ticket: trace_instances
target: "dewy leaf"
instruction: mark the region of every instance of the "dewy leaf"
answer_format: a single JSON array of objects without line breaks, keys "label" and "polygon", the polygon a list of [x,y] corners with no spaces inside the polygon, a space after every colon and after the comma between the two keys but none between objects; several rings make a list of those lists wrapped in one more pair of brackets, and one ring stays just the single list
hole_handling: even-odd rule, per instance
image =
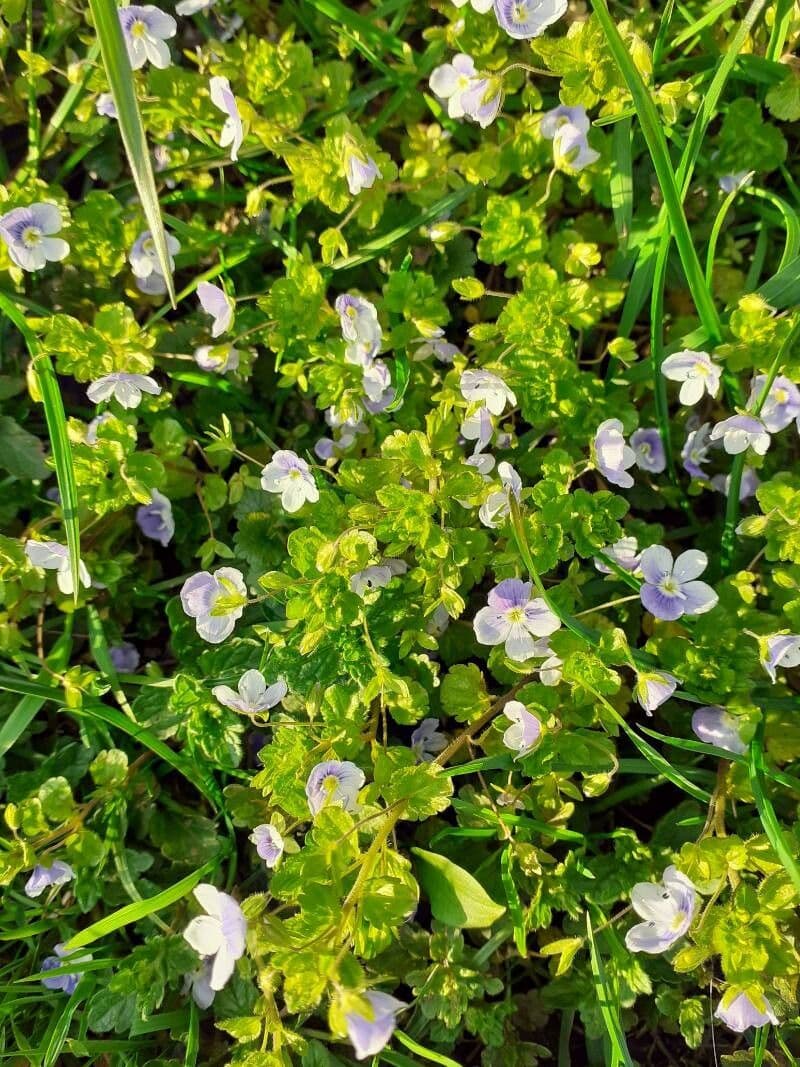
[{"label": "dewy leaf", "polygon": [[416,847],[411,850],[418,860],[419,881],[428,896],[434,916],[446,925],[463,928],[488,928],[506,912],[506,908],[493,901],[478,881],[465,870],[443,856]]},{"label": "dewy leaf", "polygon": [[172,305],[176,306],[175,292],[165,234],[158,203],[158,196],[145,134],[136,96],[134,77],[124,39],[117,6],[114,0],[89,0],[111,93],[117,113],[119,129],[148,226],[153,238],[161,269]]}]

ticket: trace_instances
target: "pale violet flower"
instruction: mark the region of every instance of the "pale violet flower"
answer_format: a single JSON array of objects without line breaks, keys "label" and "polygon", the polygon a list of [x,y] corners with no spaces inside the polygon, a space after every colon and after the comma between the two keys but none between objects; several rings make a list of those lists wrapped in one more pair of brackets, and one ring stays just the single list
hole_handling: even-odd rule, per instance
[{"label": "pale violet flower", "polygon": [[757,417],[746,414],[737,414],[726,419],[715,425],[711,431],[710,438],[712,442],[722,440],[725,451],[730,455],[739,455],[751,447],[757,455],[763,455],[768,451],[771,441],[770,435],[762,421]]},{"label": "pale violet flower", "polygon": [[[150,231],[146,230],[141,233],[132,246],[128,257],[132,272],[140,283],[153,279],[157,282],[159,288],[156,293],[165,291],[165,284],[155,243]],[[174,255],[180,251],[180,243],[172,234],[165,234],[170,270],[174,270]]]},{"label": "pale violet flower", "polygon": [[105,423],[114,418],[111,412],[106,411],[92,418],[86,427],[85,439],[87,444],[94,445],[98,442],[98,429]]},{"label": "pale violet flower", "polygon": [[498,465],[497,471],[501,481],[502,488],[489,494],[479,509],[479,517],[482,524],[490,528],[497,528],[510,515],[510,498],[512,494],[519,502],[522,488],[522,483],[519,473],[508,463],[504,461]]},{"label": "pale violet flower", "polygon": [[777,680],[776,672],[778,668],[792,668],[800,665],[800,635],[788,634],[775,634],[759,639],[761,665],[769,676],[774,685]]},{"label": "pale violet flower", "polygon": [[624,939],[630,951],[658,954],[666,951],[687,932],[692,921],[696,902],[696,889],[692,882],[672,865],[665,869],[661,884],[648,883],[636,883],[631,892],[631,903],[634,910],[644,921],[629,929]]},{"label": "pale violet flower", "polygon": [[221,374],[237,370],[240,362],[240,352],[230,344],[223,344],[215,346],[206,345],[198,347],[194,353],[195,362],[203,370],[214,373]]},{"label": "pale violet flower", "polygon": [[455,7],[460,8],[464,7],[469,3],[472,8],[478,13],[488,13],[493,7],[494,0],[452,0]]},{"label": "pale violet flower", "polygon": [[353,1046],[356,1059],[361,1060],[376,1056],[382,1051],[390,1039],[396,1026],[396,1015],[408,1005],[394,997],[379,991],[367,990],[364,995],[372,1010],[372,1019],[353,1011],[345,1014],[345,1023],[349,1040]]},{"label": "pale violet flower", "polygon": [[547,28],[563,16],[567,9],[567,0],[494,0],[494,10],[498,25],[514,39],[531,39],[542,35]]},{"label": "pale violet flower", "polygon": [[487,128],[493,122],[500,110],[503,97],[502,80],[498,75],[484,74],[477,74],[470,82],[469,86],[461,95],[461,103],[465,116],[475,122],[483,129]]},{"label": "pale violet flower", "polygon": [[[55,570],[58,588],[65,595],[72,595],[74,590],[68,547],[54,541],[40,541],[28,540],[25,545],[25,552],[28,559],[33,566],[47,570]],[[79,560],[79,583],[85,588],[89,588],[91,584],[91,578],[83,562]]]},{"label": "pale violet flower", "polygon": [[280,679],[268,686],[263,674],[258,669],[249,669],[243,673],[238,683],[238,692],[226,685],[215,686],[212,690],[212,694],[218,702],[229,709],[252,715],[258,714],[274,707],[284,699],[289,690],[284,680]]},{"label": "pale violet flower", "polygon": [[640,590],[641,603],[658,619],[669,621],[677,620],[684,615],[699,615],[711,610],[718,603],[718,596],[710,586],[703,582],[696,580],[707,567],[708,559],[704,552],[693,549],[683,552],[673,561],[672,553],[665,546],[655,545],[647,548],[641,553],[640,568],[644,580]]},{"label": "pale violet flower", "polygon": [[261,487],[269,493],[280,494],[282,506],[291,514],[300,510],[306,501],[313,503],[319,501],[319,492],[307,463],[290,450],[279,450],[274,453],[272,460],[263,469],[261,475]]},{"label": "pale violet flower", "polygon": [[547,139],[552,140],[557,132],[562,126],[571,125],[582,133],[587,134],[591,124],[586,109],[582,106],[573,106],[559,105],[544,114],[541,119],[539,129],[542,136]]},{"label": "pale violet flower", "polygon": [[779,1022],[768,999],[762,994],[757,1004],[746,992],[736,993],[731,989],[723,997],[715,1012],[715,1017],[719,1019],[734,1032],[742,1033],[752,1027],[759,1028],[769,1023],[777,1026]]},{"label": "pale violet flower", "polygon": [[412,342],[419,346],[412,351],[411,357],[413,361],[423,361],[432,355],[441,362],[445,364],[452,364],[456,356],[461,355],[458,347],[444,339],[444,331],[439,327],[429,337],[421,337]]},{"label": "pale violet flower", "polygon": [[68,255],[70,249],[66,240],[53,236],[62,230],[63,222],[59,208],[55,204],[38,202],[25,207],[13,209],[0,217],[0,235],[7,246],[10,258],[21,269],[30,272],[43,269],[47,262],[59,262]]},{"label": "pale violet flower", "polygon": [[704,706],[695,710],[692,716],[692,730],[701,741],[733,753],[740,754],[746,752],[747,746],[742,739],[739,730],[737,717],[729,713],[723,706]]},{"label": "pale violet flower", "polygon": [[192,576],[183,584],[180,595],[182,606],[187,616],[194,618],[199,636],[209,643],[216,644],[225,640],[233,631],[236,622],[241,616],[247,601],[247,590],[241,572],[235,568],[223,567],[212,573],[203,570]]},{"label": "pale violet flower", "polygon": [[439,720],[431,717],[423,720],[412,733],[410,746],[420,761],[428,762],[447,747],[447,737],[439,731]]},{"label": "pale violet flower", "polygon": [[593,443],[593,450],[596,467],[607,481],[622,488],[631,488],[635,481],[627,471],[636,461],[636,455],[633,449],[625,443],[622,424],[619,419],[608,419],[601,423],[596,432]]},{"label": "pale violet flower", "polygon": [[[93,958],[91,954],[86,954],[73,959],[63,943],[59,943],[54,946],[55,955],[46,957],[41,963],[40,970],[44,972],[63,967],[65,958],[70,965],[78,966],[83,963],[90,962]],[[51,990],[59,990],[69,996],[73,993],[77,986],[83,972],[79,970],[74,973],[61,974],[48,978],[42,978],[42,985]]]},{"label": "pale violet flower", "polygon": [[176,4],[175,11],[179,16],[184,17],[190,16],[210,9],[218,0],[181,0]]},{"label": "pale violet flower", "polygon": [[495,457],[488,453],[481,453],[477,452],[464,460],[464,464],[474,467],[486,482],[491,481],[491,473],[495,465]]},{"label": "pale violet flower", "polygon": [[335,309],[338,315],[343,339],[347,342],[345,357],[347,362],[356,365],[367,367],[378,352],[382,342],[382,332],[375,305],[365,298],[351,294],[340,294],[335,301]]},{"label": "pale violet flower", "polygon": [[95,108],[98,115],[114,119],[118,117],[112,94],[109,92],[103,92],[98,95],[95,104]]},{"label": "pale violet flower", "polygon": [[463,118],[465,114],[463,95],[471,86],[472,81],[477,75],[473,59],[468,54],[458,53],[453,58],[452,63],[445,63],[435,68],[430,76],[429,82],[431,90],[440,100],[447,102],[448,116],[453,119]]},{"label": "pale violet flower", "polygon": [[661,366],[661,373],[670,380],[682,383],[679,395],[680,403],[686,406],[692,406],[698,403],[706,393],[713,398],[718,395],[721,378],[721,369],[706,352],[689,350],[687,349],[673,354],[665,358]]},{"label": "pale violet flower", "polygon": [[329,760],[318,764],[310,772],[305,788],[306,796],[311,814],[315,815],[327,805],[339,806],[350,812],[357,810],[357,795],[365,782],[364,773],[357,765],[350,761]]},{"label": "pale violet flower", "polygon": [[154,296],[164,296],[167,292],[167,285],[165,277],[157,270],[153,270],[147,277],[143,278],[139,277],[135,277],[136,284],[139,291],[147,295]]},{"label": "pale violet flower", "polygon": [[132,409],[138,407],[141,402],[143,392],[156,396],[161,393],[161,388],[153,378],[147,375],[122,372],[113,372],[91,383],[87,389],[87,397],[92,403],[97,404],[115,399],[123,408]]},{"label": "pale violet flower", "polygon": [[174,36],[177,29],[177,24],[174,18],[153,5],[133,5],[119,9],[118,13],[131,65],[134,70],[142,68],[148,60],[155,68],[166,69],[172,61],[166,40]]},{"label": "pale violet flower", "polygon": [[[785,376],[779,375],[774,380],[760,412],[760,417],[769,433],[777,433],[789,426],[800,414],[800,391],[794,383]],[[749,405],[753,407],[759,398],[767,381],[767,376],[759,373],[752,381]]]},{"label": "pale violet flower", "polygon": [[494,426],[491,414],[487,407],[482,406],[464,417],[460,427],[460,432],[463,438],[468,441],[475,441],[475,456],[491,442]]},{"label": "pale violet flower", "polygon": [[372,565],[352,575],[349,584],[351,590],[363,599],[367,593],[377,589],[385,588],[394,577],[406,573],[408,568],[403,560],[391,558],[383,560],[381,564]]},{"label": "pale violet flower", "polygon": [[358,195],[362,190],[371,188],[377,179],[382,178],[382,173],[373,158],[367,155],[350,143],[345,149],[344,158],[344,169],[349,191],[354,196]]},{"label": "pale violet flower", "polygon": [[460,380],[460,390],[464,399],[470,403],[479,404],[486,408],[491,414],[498,416],[502,414],[507,404],[513,407],[518,402],[515,394],[498,375],[483,369],[477,370],[465,370],[462,374]]},{"label": "pale violet flower", "polygon": [[510,750],[515,753],[514,760],[519,759],[529,754],[539,741],[542,729],[540,720],[533,714],[520,701],[512,700],[507,702],[503,708],[503,713],[512,724],[503,732],[503,744]]},{"label": "pale violet flower", "polygon": [[664,471],[666,466],[666,458],[663,444],[658,428],[651,428],[639,428],[630,436],[630,444],[635,454],[636,465],[641,469],[651,473],[660,473]]},{"label": "pale violet flower", "polygon": [[202,1009],[206,1009],[211,1006],[215,998],[216,992],[210,985],[210,979],[214,959],[208,958],[203,960],[199,969],[185,977],[184,993],[190,992],[195,1003]]},{"label": "pale violet flower", "polygon": [[[739,492],[739,500],[742,501],[754,495],[760,484],[760,480],[754,470],[749,467],[743,468]],[[727,497],[729,493],[731,481],[731,475],[718,474],[712,477],[711,482],[713,489],[723,494]]]},{"label": "pale violet flower", "polygon": [[231,89],[229,78],[222,76],[211,76],[209,84],[210,97],[212,102],[226,117],[221,131],[219,143],[221,148],[230,147],[231,161],[236,161],[244,136],[242,123],[235,97]]},{"label": "pale violet flower", "polygon": [[590,146],[586,134],[574,125],[567,123],[558,127],[553,138],[553,153],[555,166],[574,172],[579,172],[597,161],[601,154]]},{"label": "pale violet flower", "polygon": [[[633,573],[639,569],[640,557],[637,538],[633,536],[625,536],[610,546],[605,547],[602,552],[627,572]],[[594,562],[597,570],[604,575],[614,573],[602,559],[595,558]]]},{"label": "pale violet flower", "polygon": [[650,672],[638,672],[633,692],[634,697],[643,709],[650,714],[668,700],[676,690],[678,682],[674,676],[664,671],[652,671]]},{"label": "pale violet flower", "polygon": [[473,625],[477,640],[482,644],[492,646],[504,644],[507,657],[515,661],[525,661],[536,654],[536,638],[549,636],[561,626],[560,621],[541,597],[531,598],[532,583],[517,579],[505,579],[488,593],[488,605],[477,612]]},{"label": "pale violet flower", "polygon": [[704,423],[698,427],[690,431],[682,448],[681,457],[684,468],[691,477],[701,479],[705,477],[705,473],[702,468],[704,464],[708,462],[708,453],[710,445],[710,423]]},{"label": "pale violet flower", "polygon": [[218,991],[224,987],[233,973],[236,961],[244,954],[247,922],[237,901],[228,894],[220,891],[208,883],[201,883],[193,889],[194,896],[206,914],[192,919],[184,931],[183,936],[190,946],[204,959],[210,961],[208,984],[211,990]]},{"label": "pale violet flower", "polygon": [[235,307],[235,303],[225,292],[222,288],[205,281],[198,283],[197,292],[200,303],[204,311],[212,317],[211,337],[216,338],[227,331],[233,326]]},{"label": "pale violet flower", "polygon": [[47,887],[64,885],[73,879],[74,871],[68,863],[55,859],[49,867],[37,864],[34,868],[24,887],[25,895],[33,899],[38,898]]},{"label": "pale violet flower", "polygon": [[137,670],[140,664],[141,660],[140,654],[135,646],[129,642],[124,642],[109,648],[109,656],[115,670],[120,673],[131,674]]},{"label": "pale violet flower", "polygon": [[746,170],[743,170],[722,176],[718,179],[718,185],[721,191],[727,194],[740,189],[749,184],[754,172]]},{"label": "pale violet flower", "polygon": [[276,827],[271,824],[262,824],[255,827],[248,839],[255,845],[257,853],[269,870],[276,867],[285,849],[284,839]]},{"label": "pale violet flower", "polygon": [[561,683],[563,663],[560,657],[553,653],[547,638],[543,638],[536,641],[535,656],[544,656],[544,660],[537,669],[539,674],[539,682],[548,687],[554,687]]},{"label": "pale violet flower", "polygon": [[165,547],[171,540],[174,535],[175,529],[171,503],[168,498],[154,488],[151,492],[151,500],[149,504],[139,506],[136,511],[136,522],[143,535],[158,542]]},{"label": "pale violet flower", "polygon": [[383,361],[377,360],[365,365],[362,372],[362,387],[364,391],[365,407],[374,413],[386,406],[388,394],[393,393],[391,381],[391,375],[388,367]]}]

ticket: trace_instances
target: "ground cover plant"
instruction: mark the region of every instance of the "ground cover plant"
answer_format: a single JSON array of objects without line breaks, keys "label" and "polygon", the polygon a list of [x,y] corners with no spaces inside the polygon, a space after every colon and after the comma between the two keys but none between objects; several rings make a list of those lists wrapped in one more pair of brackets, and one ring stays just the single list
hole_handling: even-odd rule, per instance
[{"label": "ground cover plant", "polygon": [[0,522],[0,1027],[2,1059],[13,1064],[325,1066],[793,1065],[799,1059],[800,893],[800,192],[794,173],[800,115],[800,5],[782,0],[609,3],[605,0],[185,0],[160,6],[0,1]]}]

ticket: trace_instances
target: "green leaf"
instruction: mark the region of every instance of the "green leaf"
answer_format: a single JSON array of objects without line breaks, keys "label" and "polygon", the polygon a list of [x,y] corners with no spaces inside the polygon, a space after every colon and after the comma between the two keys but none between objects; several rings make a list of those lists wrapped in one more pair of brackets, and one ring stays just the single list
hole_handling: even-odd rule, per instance
[{"label": "green leaf", "polygon": [[40,440],[22,427],[11,416],[1,415],[0,420],[0,467],[16,478],[25,480],[44,479],[51,473],[44,461],[44,452]]},{"label": "green leaf", "polygon": [[419,881],[428,896],[434,917],[447,925],[462,928],[488,928],[506,912],[506,908],[499,905],[491,899],[479,882],[465,870],[443,856],[415,847],[410,850],[419,860]]},{"label": "green leaf", "polygon": [[106,74],[118,117],[118,125],[134,181],[155,246],[161,269],[173,308],[176,303],[175,292],[165,234],[158,203],[158,198],[149,151],[136,97],[135,82],[120,22],[118,8],[114,0],[89,0]]}]

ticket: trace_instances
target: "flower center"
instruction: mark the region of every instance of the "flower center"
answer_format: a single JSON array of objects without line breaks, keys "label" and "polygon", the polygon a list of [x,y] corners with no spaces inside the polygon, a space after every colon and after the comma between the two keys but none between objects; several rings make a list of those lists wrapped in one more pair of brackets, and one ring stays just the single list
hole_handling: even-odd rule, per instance
[{"label": "flower center", "polygon": [[523,609],[520,607],[513,607],[507,611],[507,618],[509,622],[517,624],[522,622],[525,617]]},{"label": "flower center", "polygon": [[155,244],[153,238],[148,238],[143,241],[142,249],[147,255],[151,255],[155,253]]},{"label": "flower center", "polygon": [[512,12],[512,20],[518,23],[525,23],[527,12],[525,3],[520,2],[514,5]]},{"label": "flower center", "polygon": [[147,26],[142,20],[138,19],[133,21],[130,28],[130,33],[131,37],[139,39],[145,37],[147,30]]},{"label": "flower center", "polygon": [[41,243],[42,237],[42,232],[37,226],[29,225],[23,231],[21,237],[22,243],[28,248],[35,248]]},{"label": "flower center", "polygon": [[685,598],[684,594],[681,591],[680,585],[675,578],[670,576],[663,579],[662,580],[659,587],[662,593],[668,596],[675,597]]},{"label": "flower center", "polygon": [[785,404],[788,400],[788,393],[785,389],[781,388],[776,388],[774,395],[775,402],[779,405]]}]

